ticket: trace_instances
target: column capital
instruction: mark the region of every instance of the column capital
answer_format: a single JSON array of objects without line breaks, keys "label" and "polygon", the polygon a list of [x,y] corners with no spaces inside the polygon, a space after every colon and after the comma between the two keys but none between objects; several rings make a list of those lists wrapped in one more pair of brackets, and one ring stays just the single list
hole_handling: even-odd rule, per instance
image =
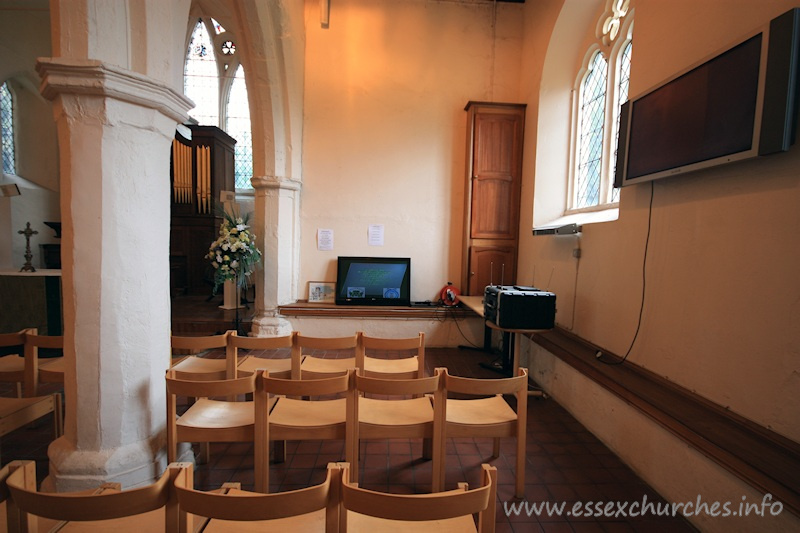
[{"label": "column capital", "polygon": [[188,111],[195,106],[190,99],[159,81],[132,71],[96,60],[67,59],[57,58],[38,58],[36,69],[42,79],[39,92],[46,98],[53,101],[59,94],[68,94],[111,98],[156,110],[180,123],[185,122],[188,117]]},{"label": "column capital", "polygon": [[300,191],[302,188],[302,182],[295,179],[276,176],[253,176],[251,182],[255,190],[274,189],[281,189],[295,191]]}]

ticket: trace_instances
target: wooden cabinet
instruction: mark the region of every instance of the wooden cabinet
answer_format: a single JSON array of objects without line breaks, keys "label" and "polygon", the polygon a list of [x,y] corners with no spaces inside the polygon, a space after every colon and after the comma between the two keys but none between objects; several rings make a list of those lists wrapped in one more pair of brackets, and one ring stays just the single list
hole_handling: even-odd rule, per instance
[{"label": "wooden cabinet", "polygon": [[523,140],[525,113],[525,105],[478,102],[469,102],[465,109],[468,113],[467,160],[467,179],[465,199],[465,222],[462,287],[466,295],[482,295],[486,286],[492,283],[513,284],[516,280]]},{"label": "wooden cabinet", "polygon": [[222,219],[218,210],[221,190],[234,192],[234,150],[235,140],[217,127],[191,125],[191,140],[177,134],[173,142],[171,174],[172,188],[170,256],[171,291],[173,296],[183,294],[210,294],[213,287],[213,269],[206,255],[212,242],[217,238]]}]

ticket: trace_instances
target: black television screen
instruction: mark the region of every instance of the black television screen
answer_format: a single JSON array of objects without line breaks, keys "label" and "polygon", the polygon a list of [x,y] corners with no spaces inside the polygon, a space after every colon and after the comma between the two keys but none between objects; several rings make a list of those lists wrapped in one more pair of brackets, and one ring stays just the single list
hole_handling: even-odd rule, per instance
[{"label": "black television screen", "polygon": [[758,29],[737,44],[678,74],[626,103],[621,114],[615,186],[622,186],[701,169],[789,149],[794,140],[797,91],[797,65],[800,9],[793,9]]},{"label": "black television screen", "polygon": [[339,304],[358,305],[410,305],[410,258],[362,257],[347,257],[339,256],[338,260],[335,303]]}]

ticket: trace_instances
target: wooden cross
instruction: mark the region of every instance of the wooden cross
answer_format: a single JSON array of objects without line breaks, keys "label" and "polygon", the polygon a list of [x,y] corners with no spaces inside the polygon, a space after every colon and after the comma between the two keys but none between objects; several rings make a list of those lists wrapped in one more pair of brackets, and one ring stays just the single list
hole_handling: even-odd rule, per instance
[{"label": "wooden cross", "polygon": [[25,257],[26,261],[20,271],[21,272],[25,271],[34,272],[36,271],[31,263],[32,255],[30,247],[30,236],[38,234],[38,231],[32,230],[30,226],[30,222],[27,222],[25,230],[18,231],[19,234],[23,234],[26,239],[26,249],[24,257]]}]

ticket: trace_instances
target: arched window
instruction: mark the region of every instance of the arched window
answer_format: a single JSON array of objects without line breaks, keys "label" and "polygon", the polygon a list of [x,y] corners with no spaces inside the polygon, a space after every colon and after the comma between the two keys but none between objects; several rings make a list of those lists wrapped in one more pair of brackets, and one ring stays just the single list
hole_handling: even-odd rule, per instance
[{"label": "arched window", "polygon": [[596,51],[588,55],[577,84],[576,120],[573,152],[575,158],[568,211],[576,211],[602,208],[619,201],[619,191],[613,187],[619,126],[619,115],[622,104],[627,101],[632,52],[632,13],[628,9],[628,0],[612,0],[610,14],[605,15],[600,26],[602,31],[597,43],[592,45]]},{"label": "arched window", "polygon": [[0,87],[0,129],[2,140],[2,169],[5,174],[16,174],[15,157],[14,128],[14,105],[13,96],[6,81]]},{"label": "arched window", "polygon": [[218,126],[236,140],[235,151],[235,185],[237,189],[253,189],[250,180],[253,174],[252,163],[252,144],[250,114],[244,68],[240,63],[236,50],[235,38],[218,22],[214,18],[198,19],[193,31],[187,53],[184,71],[184,93],[195,102],[196,106],[189,114],[201,124]]}]

